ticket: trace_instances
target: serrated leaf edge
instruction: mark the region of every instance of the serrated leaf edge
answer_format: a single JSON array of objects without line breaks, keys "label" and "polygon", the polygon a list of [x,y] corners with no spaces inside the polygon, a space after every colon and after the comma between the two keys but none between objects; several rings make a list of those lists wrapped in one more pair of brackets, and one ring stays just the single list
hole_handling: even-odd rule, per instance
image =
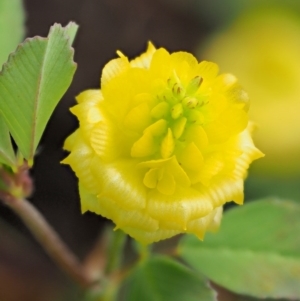
[{"label": "serrated leaf edge", "polygon": [[[10,53],[6,62],[2,66],[0,73],[0,77],[4,76],[4,72],[8,72],[10,63],[12,62],[18,53],[19,50],[23,48],[25,44],[33,42],[37,40],[44,41],[48,42],[51,34],[57,27],[62,31],[62,35],[69,45],[70,57],[74,57],[74,53],[75,51],[71,44],[73,40],[66,34],[66,29],[74,24],[77,25],[75,22],[70,22],[64,27],[59,23],[55,23],[51,26],[47,37],[42,37],[38,35],[33,37],[26,38],[22,43],[18,44],[16,50]],[[29,165],[32,165],[33,161],[34,152],[33,151],[35,143],[34,137],[31,141],[29,156],[29,158],[27,158]],[[34,110],[34,115],[33,122],[34,126],[36,123],[36,111],[38,110]],[[43,55],[42,70],[44,67],[44,62],[48,47],[46,47],[46,51],[44,57]],[[32,129],[33,138],[36,130],[36,129],[35,125]],[[72,60],[71,63],[76,69],[77,63]],[[34,104],[34,108],[36,109],[37,100],[35,100]],[[37,96],[40,90],[40,85],[39,83],[38,88]],[[5,120],[6,123],[9,123],[9,120]],[[41,82],[41,78],[39,78],[39,82]]]}]

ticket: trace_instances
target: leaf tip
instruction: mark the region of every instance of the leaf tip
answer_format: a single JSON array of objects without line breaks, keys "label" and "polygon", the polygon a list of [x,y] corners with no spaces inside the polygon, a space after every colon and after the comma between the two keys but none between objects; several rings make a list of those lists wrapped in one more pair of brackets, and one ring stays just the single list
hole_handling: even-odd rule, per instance
[{"label": "leaf tip", "polygon": [[48,39],[52,33],[56,30],[61,31],[68,41],[70,46],[71,46],[74,40],[79,27],[79,26],[76,22],[72,21],[71,21],[64,27],[59,23],[54,23],[51,27],[48,35]]}]

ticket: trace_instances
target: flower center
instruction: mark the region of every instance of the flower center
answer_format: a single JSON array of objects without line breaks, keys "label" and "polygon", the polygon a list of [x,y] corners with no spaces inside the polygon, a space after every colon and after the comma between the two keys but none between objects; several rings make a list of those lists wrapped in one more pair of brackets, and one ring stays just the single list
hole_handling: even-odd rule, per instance
[{"label": "flower center", "polygon": [[174,71],[173,76],[168,79],[166,87],[157,96],[156,101],[149,109],[149,102],[143,102],[136,107],[126,116],[132,118],[133,113],[137,114],[142,113],[139,118],[143,120],[146,124],[141,138],[133,144],[131,151],[131,157],[147,157],[152,156],[152,159],[166,159],[177,154],[191,137],[190,129],[195,134],[195,130],[198,132],[203,130],[201,126],[204,122],[204,116],[200,109],[208,102],[208,95],[204,95],[203,93],[199,93],[199,89],[203,80],[199,75],[194,78],[184,87]]},{"label": "flower center", "polygon": [[148,94],[139,95],[135,96],[142,99],[128,114],[125,119],[125,124],[135,130],[141,129],[142,135],[132,146],[131,151],[131,157],[145,159],[138,165],[147,169],[144,179],[144,184],[150,189],[156,188],[161,192],[165,194],[173,194],[177,183],[186,186],[191,185],[190,175],[199,171],[203,163],[203,159],[202,150],[207,146],[208,142],[206,134],[202,126],[205,122],[203,108],[208,103],[209,95],[204,93],[201,88],[203,80],[199,75],[189,80],[186,84],[182,83],[174,71],[172,75],[165,83],[161,83],[160,87],[156,89],[156,95],[155,99]]}]

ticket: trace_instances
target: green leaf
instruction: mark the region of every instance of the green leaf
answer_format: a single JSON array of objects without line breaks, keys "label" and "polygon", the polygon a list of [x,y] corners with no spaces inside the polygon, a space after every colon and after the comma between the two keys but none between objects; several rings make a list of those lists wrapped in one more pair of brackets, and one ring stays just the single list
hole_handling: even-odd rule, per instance
[{"label": "green leaf", "polygon": [[67,26],[65,28],[65,32],[69,39],[69,44],[72,45],[79,27],[75,22],[69,22]]},{"label": "green leaf", "polygon": [[201,300],[206,301],[211,301],[216,300],[213,290],[208,287],[204,279],[183,265],[169,258],[161,256],[156,256],[142,262],[134,271],[127,281],[125,291],[122,299],[130,301],[197,301]]},{"label": "green leaf", "polygon": [[0,0],[0,68],[7,59],[9,54],[14,51],[17,46],[22,40],[24,36],[24,11],[23,7],[22,0]]},{"label": "green leaf", "polygon": [[[55,107],[68,88],[71,82],[76,69],[76,65],[73,60],[74,53],[70,43],[73,38],[76,25],[73,23],[64,28],[57,24],[51,27],[48,37],[46,38],[37,37],[25,40],[9,58],[8,62],[3,65],[3,69],[0,75],[0,111],[8,127],[11,134],[24,158],[28,160],[32,163],[34,154],[49,119]],[[72,32],[72,37],[67,36]]]},{"label": "green leaf", "polygon": [[296,201],[300,202],[300,198],[299,181],[300,180],[299,175],[282,177],[275,177],[277,176],[270,177],[263,175],[254,175],[250,173],[250,174],[245,183],[245,195],[250,199],[266,198],[270,195],[275,195],[280,198],[292,199]]},{"label": "green leaf", "polygon": [[5,164],[12,167],[16,165],[16,157],[13,149],[9,132],[5,123],[1,115],[0,116],[0,163]]},{"label": "green leaf", "polygon": [[289,200],[267,199],[250,203],[243,206],[229,210],[224,216],[220,230],[217,234],[208,234],[203,243],[193,236],[187,236],[182,239],[179,249],[181,256],[194,268],[218,284],[234,292],[261,298],[277,298],[300,299],[300,204]]}]

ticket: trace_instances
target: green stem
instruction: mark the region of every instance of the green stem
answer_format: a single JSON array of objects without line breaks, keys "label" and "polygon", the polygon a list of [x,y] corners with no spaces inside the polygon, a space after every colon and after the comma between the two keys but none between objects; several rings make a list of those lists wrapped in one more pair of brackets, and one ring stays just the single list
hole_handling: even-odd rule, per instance
[{"label": "green stem", "polygon": [[119,269],[122,262],[122,255],[124,250],[123,250],[126,240],[127,235],[121,230],[118,230],[112,231],[112,229],[109,229],[111,234],[110,236],[110,240],[108,244],[107,257],[107,263],[105,272],[108,275],[115,271],[117,269]]},{"label": "green stem", "polygon": [[119,230],[113,231],[112,227],[108,226],[98,239],[94,247],[87,257],[84,263],[85,268],[89,275],[93,275],[93,278],[102,279],[101,288],[94,287],[94,289],[89,291],[87,300],[110,301],[115,301],[118,293],[119,285],[127,273],[122,267],[122,256],[127,235],[123,231]]},{"label": "green stem", "polygon": [[87,274],[94,279],[98,279],[98,280],[104,277],[105,265],[106,267],[107,261],[107,256],[106,251],[109,237],[108,236],[108,231],[103,231],[105,232],[100,234],[95,244],[83,262],[84,268]]},{"label": "green stem", "polygon": [[145,245],[137,241],[133,240],[132,242],[133,246],[137,253],[139,257],[139,261],[143,261],[147,259],[150,255],[152,250],[152,245]]},{"label": "green stem", "polygon": [[10,198],[3,201],[19,216],[38,241],[53,260],[81,287],[85,289],[91,287],[94,283],[94,281],[88,277],[83,267],[77,258],[60,238],[53,228],[49,225],[45,219],[38,210],[25,199],[20,199],[9,197]]}]

